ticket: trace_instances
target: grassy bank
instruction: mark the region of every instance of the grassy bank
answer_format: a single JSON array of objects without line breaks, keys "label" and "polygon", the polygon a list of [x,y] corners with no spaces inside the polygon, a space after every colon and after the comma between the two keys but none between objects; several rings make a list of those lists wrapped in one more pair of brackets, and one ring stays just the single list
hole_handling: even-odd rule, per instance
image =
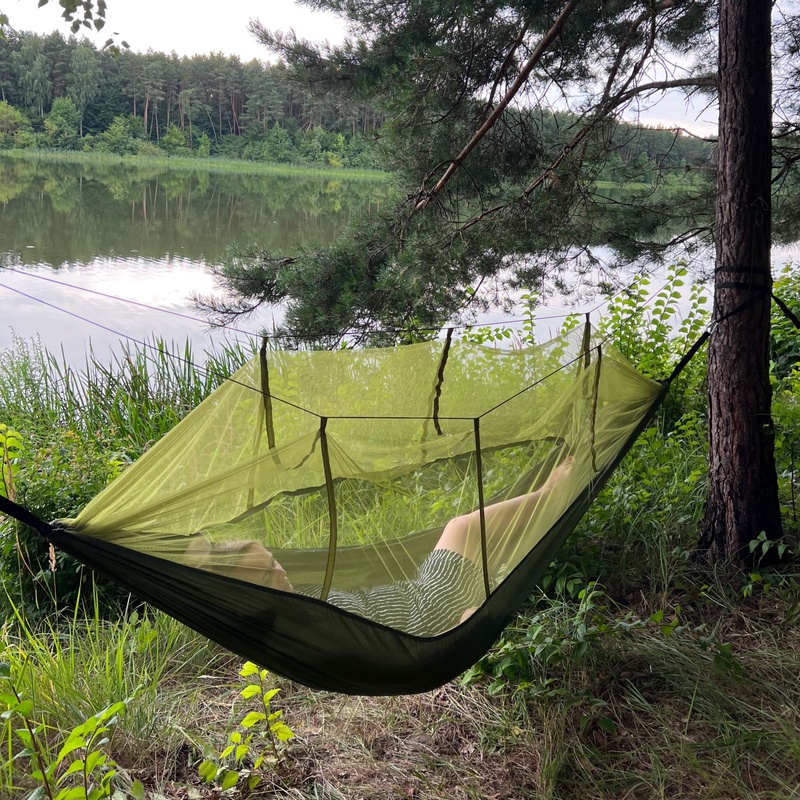
[{"label": "grassy bank", "polygon": [[138,167],[158,167],[178,170],[306,177],[337,178],[343,180],[351,180],[384,182],[390,180],[390,174],[381,171],[360,169],[312,167],[287,164],[273,164],[235,159],[209,158],[205,159],[176,156],[162,156],[118,155],[100,152],[82,152],[58,150],[11,149],[0,151],[0,158],[44,162],[56,162],[72,164],[85,164],[130,165]]},{"label": "grassy bank", "polygon": [[[73,730],[88,720],[109,731],[73,751],[90,757],[89,750],[117,763],[113,786],[125,797],[167,798],[274,797],[308,800],[359,798],[446,800],[548,798],[571,800],[672,797],[763,800],[796,796],[800,790],[800,579],[796,558],[796,471],[800,378],[790,363],[775,359],[774,386],[777,455],[787,539],[777,567],[757,562],[776,546],[755,541],[756,563],[750,571],[718,570],[693,557],[704,501],[706,444],[702,356],[679,379],[658,420],[643,434],[573,535],[537,592],[489,653],[460,679],[426,695],[397,698],[355,698],[316,692],[269,675],[265,679],[282,692],[271,700],[296,737],[278,746],[261,724],[241,725],[263,700],[252,679],[239,676],[240,663],[163,615],[123,604],[112,614],[94,597],[90,579],[62,561],[59,574],[74,580],[59,587],[54,604],[45,548],[29,549],[24,561],[40,573],[20,583],[14,554],[17,528],[0,522],[5,589],[19,602],[5,607],[0,702],[10,714],[0,721],[3,748],[0,796],[17,797],[34,788],[37,759],[53,765]],[[13,454],[13,491],[40,513],[78,507],[211,389],[214,381],[164,352],[146,358],[132,351],[110,367],[88,361],[84,376],[71,375],[54,359],[21,344],[5,359],[0,381],[0,421],[18,432]],[[708,321],[698,295],[676,338],[669,311],[682,280],[675,272],[652,308],[644,307],[645,284],[611,305],[604,329],[642,370],[661,377]],[[25,752],[25,731],[40,727],[38,751]],[[233,354],[219,362],[219,371],[230,370],[245,354]],[[208,783],[199,776],[209,763],[216,777]],[[248,752],[237,762],[236,747],[247,741]],[[787,346],[793,329],[776,329]],[[250,792],[243,788],[254,775],[261,783]],[[52,775],[65,775],[69,755]],[[222,791],[228,773],[238,786]],[[111,719],[99,714],[120,702]],[[254,753],[267,754],[256,769]]]}]

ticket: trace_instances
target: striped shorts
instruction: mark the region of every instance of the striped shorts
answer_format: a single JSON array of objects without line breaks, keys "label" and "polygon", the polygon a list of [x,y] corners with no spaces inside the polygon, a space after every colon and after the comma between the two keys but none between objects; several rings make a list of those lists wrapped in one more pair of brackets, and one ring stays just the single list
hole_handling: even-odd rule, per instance
[{"label": "striped shorts", "polygon": [[[435,636],[456,626],[467,609],[481,605],[485,599],[481,569],[472,561],[451,550],[439,549],[432,551],[418,569],[414,579],[398,581],[387,585],[370,587],[352,591],[330,590],[327,601],[345,610],[400,631],[419,636]],[[295,587],[298,593],[319,597],[320,587]]]}]

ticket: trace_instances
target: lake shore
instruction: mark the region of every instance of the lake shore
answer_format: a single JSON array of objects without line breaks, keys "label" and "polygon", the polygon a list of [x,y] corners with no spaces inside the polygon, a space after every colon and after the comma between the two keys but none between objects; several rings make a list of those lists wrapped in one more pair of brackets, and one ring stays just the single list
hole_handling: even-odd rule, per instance
[{"label": "lake shore", "polygon": [[120,155],[98,151],[79,151],[40,149],[10,149],[0,151],[0,159],[73,164],[128,165],[145,168],[162,167],[172,170],[192,170],[196,171],[305,177],[338,178],[344,180],[386,182],[391,180],[391,174],[378,170],[357,169],[345,167],[320,167],[304,165],[282,164],[212,157],[206,158],[180,156]]}]

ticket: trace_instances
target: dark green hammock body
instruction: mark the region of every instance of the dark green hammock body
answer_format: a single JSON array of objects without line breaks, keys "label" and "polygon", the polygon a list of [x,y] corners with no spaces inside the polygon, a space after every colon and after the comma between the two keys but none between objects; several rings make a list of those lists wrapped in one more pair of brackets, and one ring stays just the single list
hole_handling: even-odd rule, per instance
[{"label": "dark green hammock body", "polygon": [[[653,413],[667,388],[638,374],[616,350],[600,343],[586,326],[538,347],[506,351],[449,339],[394,349],[262,353],[228,380],[73,519],[55,527],[33,521],[57,546],[202,634],[250,660],[312,687],[355,694],[396,694],[426,691],[452,679],[483,655],[530,594],[568,536]],[[424,636],[381,623],[334,603],[349,592],[370,596],[370,587],[406,586],[431,552],[448,521],[471,514],[477,522],[468,530],[481,597],[459,623]],[[279,560],[298,592],[280,591],[250,580],[237,562],[236,543],[248,542]],[[555,483],[548,478],[568,454],[573,467]],[[191,554],[198,539],[210,544],[202,559]],[[317,586],[315,593],[331,602],[300,593],[299,586]]]}]

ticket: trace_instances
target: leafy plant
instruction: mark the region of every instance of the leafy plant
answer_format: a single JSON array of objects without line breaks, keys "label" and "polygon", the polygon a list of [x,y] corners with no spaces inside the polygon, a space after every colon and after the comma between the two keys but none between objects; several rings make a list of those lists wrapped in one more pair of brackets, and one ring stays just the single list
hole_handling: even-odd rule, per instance
[{"label": "leafy plant", "polygon": [[19,470],[19,464],[23,450],[22,438],[20,434],[3,423],[0,423],[0,494],[12,500],[15,498],[15,478]]},{"label": "leafy plant", "polygon": [[[688,294],[685,289],[687,270],[684,264],[678,263],[669,268],[664,285],[653,295],[649,276],[641,276],[617,298],[611,300],[599,328],[628,359],[643,373],[656,379],[663,379],[669,376],[674,366],[701,334],[709,323],[710,313],[705,307],[709,300],[702,287],[696,283],[689,285]],[[699,353],[684,369],[681,375],[673,383],[664,404],[666,420],[675,420],[688,411],[701,409],[702,393],[698,391],[704,378],[706,359]]]},{"label": "leafy plant", "polygon": [[[103,749],[109,744],[112,732],[129,701],[116,702],[88,718],[69,732],[55,756],[51,750],[51,732],[45,724],[34,719],[34,701],[21,693],[8,661],[0,664],[0,708],[4,708],[0,717],[22,746],[4,766],[7,772],[12,762],[28,759],[30,764],[29,777],[39,785],[26,795],[26,800],[100,800],[111,796],[113,779],[117,773],[116,764]],[[133,786],[133,795],[137,794],[138,787]]]},{"label": "leafy plant", "polygon": [[233,788],[243,782],[249,791],[253,789],[263,780],[258,771],[263,767],[276,765],[284,757],[289,743],[295,735],[283,718],[283,711],[274,709],[272,702],[281,689],[269,686],[267,669],[261,669],[252,662],[246,662],[238,675],[247,682],[239,695],[246,700],[255,702],[256,708],[248,711],[238,722],[238,729],[230,734],[227,745],[218,755],[204,760],[199,767],[199,776],[208,783],[218,783],[222,791]]}]

